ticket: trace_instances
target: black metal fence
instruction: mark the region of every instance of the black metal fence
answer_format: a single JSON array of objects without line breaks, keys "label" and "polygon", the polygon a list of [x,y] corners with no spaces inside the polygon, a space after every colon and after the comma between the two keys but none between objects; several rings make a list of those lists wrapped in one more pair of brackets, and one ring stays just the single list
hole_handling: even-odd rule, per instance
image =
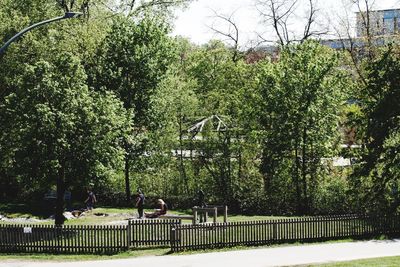
[{"label": "black metal fence", "polygon": [[61,226],[47,225],[0,225],[0,252],[38,252],[61,253],[115,253],[129,249],[128,235],[127,226],[120,225],[106,226],[99,226],[91,225],[81,226],[65,225]]},{"label": "black metal fence", "polygon": [[400,232],[400,216],[384,217],[375,217],[347,215],[345,216],[312,217],[289,219],[224,223],[196,225],[180,225],[171,229],[171,250],[174,252],[186,250],[207,249],[229,247],[242,245],[247,246],[264,245],[281,243],[304,242],[330,240],[348,238],[366,238],[384,234],[389,235],[398,235]]}]

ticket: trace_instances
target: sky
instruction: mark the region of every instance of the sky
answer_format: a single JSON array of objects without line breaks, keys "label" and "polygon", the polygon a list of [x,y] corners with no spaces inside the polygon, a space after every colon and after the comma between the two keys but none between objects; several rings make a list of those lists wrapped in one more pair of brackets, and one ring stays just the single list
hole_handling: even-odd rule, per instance
[{"label": "sky", "polygon": [[[215,33],[208,27],[213,26],[219,30],[226,31],[228,26],[215,18],[214,11],[220,15],[229,16],[231,15],[239,29],[239,41],[242,47],[249,47],[252,45],[251,41],[256,41],[258,33],[267,39],[272,39],[274,35],[270,28],[261,22],[261,18],[255,6],[256,0],[195,0],[186,10],[176,12],[177,19],[175,25],[174,35],[180,35],[188,38],[193,42],[197,44],[202,44],[207,42],[211,39],[225,39]],[[325,23],[324,27],[331,26],[340,21],[340,17],[345,16],[345,9],[351,16],[358,9],[354,7],[345,6],[341,3],[348,0],[316,0],[317,7],[319,8],[319,20],[321,25]],[[400,8],[400,0],[375,0],[374,9],[385,9]],[[300,21],[293,21],[290,26],[293,32],[300,31],[304,25]],[[298,18],[305,16],[304,5],[299,5],[296,10]]]}]

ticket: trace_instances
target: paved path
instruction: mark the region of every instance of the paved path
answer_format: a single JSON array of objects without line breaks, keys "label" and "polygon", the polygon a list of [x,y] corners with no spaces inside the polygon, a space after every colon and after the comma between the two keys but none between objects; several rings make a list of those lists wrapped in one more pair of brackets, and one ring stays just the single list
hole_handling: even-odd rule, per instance
[{"label": "paved path", "polygon": [[284,266],[341,261],[390,256],[400,256],[400,239],[394,240],[372,241],[337,243],[294,246],[289,246],[235,251],[206,253],[189,255],[182,255],[154,256],[115,260],[75,262],[29,262],[14,260],[5,261],[0,263],[1,267],[83,267],[91,266],[100,267],[133,267],[137,266],[156,267],[237,267],[235,266],[247,267]]}]

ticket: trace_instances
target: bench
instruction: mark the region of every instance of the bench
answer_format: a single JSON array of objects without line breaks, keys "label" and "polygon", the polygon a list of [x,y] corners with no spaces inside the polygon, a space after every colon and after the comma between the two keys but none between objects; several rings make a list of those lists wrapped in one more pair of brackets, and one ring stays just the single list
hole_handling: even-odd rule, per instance
[{"label": "bench", "polygon": [[[213,223],[217,223],[217,218],[218,210],[222,210],[223,211],[224,219],[224,223],[228,222],[227,221],[227,213],[228,207],[226,206],[212,206],[198,207],[196,206],[192,208],[193,212],[193,215],[181,215],[169,214],[161,215],[157,218],[164,219],[176,219],[187,220],[191,220],[193,224],[197,224],[197,221],[199,213],[204,214],[204,222],[208,222],[207,221],[208,213],[209,212],[213,213]],[[200,222],[203,222],[201,219]]]},{"label": "bench", "polygon": [[205,215],[204,216],[205,221],[203,222],[207,222],[208,213],[210,212],[213,213],[213,222],[216,223],[217,221],[218,210],[223,211],[224,221],[225,224],[227,221],[227,214],[228,208],[227,206],[215,205],[207,205],[203,207],[196,207],[198,206],[193,207],[194,216],[197,217],[197,213],[201,213]]}]

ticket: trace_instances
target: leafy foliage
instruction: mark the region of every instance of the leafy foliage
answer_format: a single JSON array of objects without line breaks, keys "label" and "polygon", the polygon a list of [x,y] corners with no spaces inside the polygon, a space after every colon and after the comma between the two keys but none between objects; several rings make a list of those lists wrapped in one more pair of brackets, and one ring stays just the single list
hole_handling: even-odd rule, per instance
[{"label": "leafy foliage", "polygon": [[377,58],[366,66],[366,71],[367,83],[363,90],[362,109],[365,114],[366,128],[364,142],[367,149],[363,152],[362,163],[353,175],[354,189],[364,202],[359,205],[370,212],[395,212],[398,205],[398,194],[397,190],[399,183],[399,159],[398,155],[399,143],[399,115],[400,108],[398,99],[400,99],[399,90],[400,74],[399,69],[400,59],[398,53],[393,47],[389,47]]},{"label": "leafy foliage", "polygon": [[91,93],[85,84],[86,75],[78,59],[68,54],[63,54],[54,62],[39,61],[35,65],[26,67],[25,75],[21,77],[18,85],[20,89],[6,97],[4,104],[0,106],[3,116],[1,117],[2,125],[6,126],[1,133],[0,140],[4,158],[9,164],[5,166],[8,173],[21,179],[22,183],[21,193],[28,193],[34,190],[44,191],[54,184],[61,168],[63,168],[66,186],[84,186],[90,181],[98,183],[104,182],[108,176],[112,175],[112,170],[119,167],[123,155],[118,143],[119,138],[126,130],[129,125],[126,120],[127,116],[120,103],[116,98],[109,94]]},{"label": "leafy foliage", "polygon": [[266,67],[263,85],[261,89],[262,100],[264,105],[264,113],[260,122],[264,129],[263,144],[263,151],[261,169],[264,176],[265,189],[275,205],[283,204],[292,206],[299,213],[310,212],[314,193],[318,186],[318,181],[323,173],[322,158],[332,155],[338,142],[338,124],[341,105],[344,99],[343,93],[345,76],[337,68],[337,56],[327,48],[313,42],[307,42],[301,45],[288,47],[283,50],[279,63]]},{"label": "leafy foliage", "polygon": [[[96,193],[106,201],[122,203],[122,192],[129,199],[133,188],[141,187],[152,198],[162,197],[172,202],[171,206],[186,208],[194,203],[196,193],[200,188],[206,193],[206,202],[218,204],[227,203],[232,210],[248,213],[281,214],[326,214],[352,212],[397,212],[399,204],[399,96],[399,58],[397,45],[369,55],[368,62],[358,55],[361,65],[355,66],[356,76],[343,55],[313,41],[281,47],[279,57],[271,60],[258,50],[256,54],[239,52],[216,40],[198,47],[187,40],[170,36],[174,8],[186,6],[190,1],[184,0],[165,1],[31,0],[0,0],[0,39],[3,43],[20,30],[36,22],[61,15],[65,11],[84,11],[84,19],[67,20],[35,29],[10,46],[0,61],[0,199],[16,199],[34,195],[39,200],[45,191],[56,186],[60,197],[64,189],[70,185],[74,191],[80,191],[90,183],[94,183]],[[333,160],[339,155],[358,163],[352,168],[334,167]],[[194,130],[193,126],[202,121],[207,122]],[[346,143],[347,149],[339,148]],[[353,149],[354,144],[362,148]]]}]

